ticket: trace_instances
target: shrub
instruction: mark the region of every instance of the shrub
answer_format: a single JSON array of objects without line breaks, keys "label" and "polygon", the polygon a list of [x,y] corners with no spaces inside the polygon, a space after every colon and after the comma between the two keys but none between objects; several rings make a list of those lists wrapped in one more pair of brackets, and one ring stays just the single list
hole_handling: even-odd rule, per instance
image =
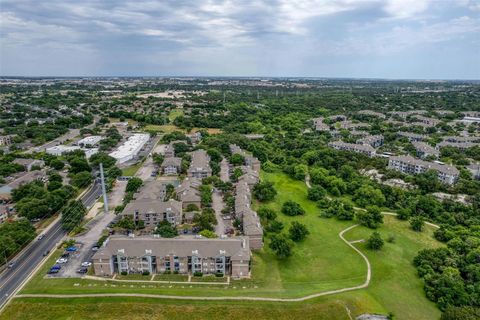
[{"label": "shrub", "polygon": [[122,270],[121,275],[125,276],[129,273],[127,271],[123,271]]},{"label": "shrub", "polygon": [[294,216],[301,215],[305,214],[305,210],[297,203],[291,200],[289,200],[285,202],[282,207],[282,213],[283,213],[289,216]]},{"label": "shrub", "polygon": [[379,227],[379,225],[383,223],[383,216],[381,213],[380,209],[376,206],[370,206],[369,208],[368,206],[366,211],[363,211],[357,212],[357,218],[360,223],[361,224],[369,228],[375,229]]},{"label": "shrub", "polygon": [[289,235],[291,240],[298,242],[304,240],[309,233],[309,232],[305,224],[304,224],[294,221],[291,225],[289,229]]},{"label": "shrub", "polygon": [[150,275],[150,272],[148,271],[143,271],[142,274],[144,276],[146,276]]},{"label": "shrub", "polygon": [[274,251],[278,258],[282,259],[287,258],[292,255],[292,249],[293,245],[292,241],[285,236],[283,235],[274,235],[271,237],[271,241],[269,245],[269,246],[272,251]]},{"label": "shrub", "polygon": [[218,273],[215,273],[215,276],[220,278],[224,276],[224,274],[220,272],[216,272]]},{"label": "shrub", "polygon": [[423,229],[424,225],[424,221],[423,217],[419,216],[415,216],[409,219],[411,229],[417,232],[421,232]]},{"label": "shrub", "polygon": [[326,191],[323,187],[314,185],[309,189],[308,190],[308,196],[307,194],[308,199],[314,201],[318,201],[325,197],[326,193]]},{"label": "shrub", "polygon": [[379,250],[383,247],[384,243],[384,242],[379,233],[375,231],[375,232],[372,233],[370,237],[367,241],[367,248],[371,249],[372,250]]},{"label": "shrub", "polygon": [[198,271],[196,271],[196,273],[195,271],[193,275],[196,277],[202,277],[203,275],[203,273]]},{"label": "shrub", "polygon": [[284,226],[283,223],[277,220],[271,220],[273,221],[269,221],[266,226],[265,229],[267,232],[276,233],[280,233]]},{"label": "shrub", "polygon": [[260,201],[267,201],[271,200],[276,196],[277,192],[274,187],[272,182],[266,181],[262,182],[260,182],[255,185],[253,189],[253,193],[256,199]]}]

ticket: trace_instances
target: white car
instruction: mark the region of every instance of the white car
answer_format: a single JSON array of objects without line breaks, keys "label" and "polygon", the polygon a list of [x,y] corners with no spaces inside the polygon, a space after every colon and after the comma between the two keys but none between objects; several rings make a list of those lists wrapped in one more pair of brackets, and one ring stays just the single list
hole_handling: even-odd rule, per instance
[{"label": "white car", "polygon": [[38,240],[42,240],[45,236],[45,234],[41,234],[38,238]]},{"label": "white car", "polygon": [[92,263],[90,262],[82,262],[81,265],[83,267],[87,267],[91,266]]},{"label": "white car", "polygon": [[69,260],[65,258],[61,258],[57,260],[56,263],[61,264],[69,262],[67,261]]}]

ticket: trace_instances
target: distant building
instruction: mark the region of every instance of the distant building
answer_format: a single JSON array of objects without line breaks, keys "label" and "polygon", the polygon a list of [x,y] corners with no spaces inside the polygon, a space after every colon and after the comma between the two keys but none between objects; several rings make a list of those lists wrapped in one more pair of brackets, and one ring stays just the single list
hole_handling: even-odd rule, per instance
[{"label": "distant building", "polygon": [[[417,119],[422,126],[427,127],[434,127],[438,125],[441,121],[437,119],[433,118],[426,117],[418,115],[415,115],[415,119]],[[414,122],[413,124],[418,124]]]},{"label": "distant building", "polygon": [[205,150],[200,149],[192,152],[192,157],[190,167],[187,172],[189,178],[190,177],[197,178],[201,179],[209,177],[213,174],[209,164],[210,158]]},{"label": "distant building", "polygon": [[479,143],[467,142],[458,142],[442,141],[436,145],[436,148],[440,150],[441,148],[448,147],[453,147],[458,149],[462,151],[464,151],[468,149],[476,146],[480,146],[480,144]]},{"label": "distant building", "polygon": [[466,167],[470,172],[471,173],[473,178],[477,180],[480,180],[480,163],[474,163],[476,164],[471,164]]},{"label": "distant building", "polygon": [[249,153],[242,149],[238,146],[232,143],[229,147],[232,155],[234,154],[238,154],[244,157],[245,161],[245,166],[247,166],[253,170],[253,171],[260,172],[261,164],[261,163],[258,158],[257,158],[253,156]]},{"label": "distant building", "polygon": [[413,158],[412,156],[394,156],[389,158],[388,169],[399,171],[403,173],[413,175],[417,174],[422,173],[428,170],[433,170],[437,171],[439,181],[446,184],[453,185],[458,179],[459,175],[459,171],[454,166],[446,165],[441,164],[433,162],[429,162],[422,160]]},{"label": "distant building", "polygon": [[201,185],[201,180],[194,178],[186,178],[175,190],[176,194],[178,198],[182,203],[183,209],[186,209],[191,203],[199,208],[201,207],[201,198],[199,189]]},{"label": "distant building", "polygon": [[31,171],[32,169],[32,167],[36,166],[42,168],[45,164],[46,163],[42,160],[34,159],[30,159],[18,158],[14,160],[13,163],[21,165],[25,168],[26,171]]},{"label": "distant building", "polygon": [[438,150],[426,143],[421,141],[413,141],[412,144],[416,150],[416,154],[419,158],[424,159],[429,156],[433,156],[437,159],[440,155],[440,153]]},{"label": "distant building", "polygon": [[375,117],[382,119],[384,119],[387,117],[384,114],[370,110],[362,110],[356,113],[363,115]]},{"label": "distant building", "polygon": [[250,249],[247,241],[242,238],[216,239],[188,239],[182,238],[168,239],[151,236],[134,237],[116,236],[111,236],[94,255],[92,259],[94,272],[98,276],[108,276],[125,272],[132,274],[140,274],[147,271],[151,274],[170,272],[182,274],[193,274],[197,273],[210,274],[223,274],[237,279],[250,277]]},{"label": "distant building", "polygon": [[102,137],[100,136],[90,136],[83,138],[78,141],[77,142],[76,144],[81,147],[89,147],[89,148],[97,146],[102,139]]},{"label": "distant building", "polygon": [[3,135],[1,136],[0,137],[0,146],[8,146],[13,143],[13,141],[14,135]]},{"label": "distant building", "polygon": [[342,141],[336,141],[328,144],[328,146],[334,149],[344,151],[348,151],[365,154],[366,155],[370,157],[374,157],[376,155],[376,151],[372,146],[368,145],[360,144],[356,144],[346,143]]},{"label": "distant building", "polygon": [[98,152],[98,148],[82,148],[78,146],[71,146],[59,145],[49,148],[46,149],[46,153],[51,155],[60,156],[70,152],[72,152],[76,150],[83,150],[87,159]]},{"label": "distant building", "polygon": [[109,154],[112,157],[116,159],[119,164],[126,162],[133,159],[140,151],[148,141],[150,138],[150,134],[137,133],[129,137],[127,141],[123,144],[115,151]]},{"label": "distant building", "polygon": [[398,132],[397,133],[398,136],[407,138],[410,142],[415,141],[424,141],[428,139],[428,137],[427,135],[419,134],[408,132],[400,132],[402,131]]},{"label": "distant building", "polygon": [[373,148],[377,148],[383,145],[384,139],[383,135],[371,135],[357,140],[356,143],[358,144],[369,145],[373,147]]}]

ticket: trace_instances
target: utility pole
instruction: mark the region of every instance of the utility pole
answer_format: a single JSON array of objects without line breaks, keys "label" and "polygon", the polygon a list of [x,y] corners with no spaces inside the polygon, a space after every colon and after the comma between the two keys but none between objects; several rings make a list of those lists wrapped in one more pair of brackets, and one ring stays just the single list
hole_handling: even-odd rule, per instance
[{"label": "utility pole", "polygon": [[108,203],[106,191],[105,182],[104,176],[103,163],[100,163],[100,169],[101,185],[103,197],[104,203],[104,213],[107,214],[108,212]]}]

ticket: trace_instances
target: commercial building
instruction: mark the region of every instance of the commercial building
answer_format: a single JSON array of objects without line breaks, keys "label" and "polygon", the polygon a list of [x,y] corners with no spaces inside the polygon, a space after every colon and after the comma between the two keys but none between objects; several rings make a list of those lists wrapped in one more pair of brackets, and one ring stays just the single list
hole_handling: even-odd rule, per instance
[{"label": "commercial building", "polygon": [[67,153],[72,152],[76,150],[80,150],[84,151],[85,154],[87,159],[98,152],[98,148],[82,148],[78,146],[73,146],[60,145],[52,147],[46,149],[46,153],[51,155],[60,156]]},{"label": "commercial building", "polygon": [[394,156],[389,158],[388,169],[399,171],[403,173],[412,175],[422,173],[428,170],[434,170],[437,172],[439,181],[446,184],[453,185],[458,179],[459,175],[459,171],[454,166],[446,165],[434,162],[430,162],[418,159],[411,157],[413,156]]},{"label": "commercial building", "polygon": [[137,133],[129,137],[127,141],[123,144],[115,151],[109,154],[112,157],[116,159],[119,164],[126,162],[133,159],[140,151],[143,147],[148,141],[150,137],[150,134]]},{"label": "commercial building", "polygon": [[359,144],[355,144],[347,143],[340,141],[336,141],[328,144],[328,146],[337,150],[345,151],[349,151],[364,154],[370,157],[374,157],[376,155],[376,151],[373,147],[369,145]]},{"label": "commercial building", "polygon": [[102,137],[100,136],[89,136],[78,140],[76,144],[81,147],[93,147],[98,145],[98,144],[102,139]]},{"label": "commercial building", "polygon": [[124,272],[131,274],[137,274],[145,272],[152,274],[170,272],[182,274],[193,274],[197,273],[208,274],[221,274],[230,276],[234,278],[248,278],[250,274],[250,249],[247,241],[243,238],[215,239],[185,239],[181,238],[169,239],[152,236],[133,237],[119,236],[111,236],[95,254],[92,259],[94,272],[96,276],[108,276]]},{"label": "commercial building", "polygon": [[192,157],[190,166],[187,172],[188,177],[198,178],[201,179],[209,177],[213,174],[209,164],[210,158],[205,150],[200,149],[192,152],[191,155]]}]

